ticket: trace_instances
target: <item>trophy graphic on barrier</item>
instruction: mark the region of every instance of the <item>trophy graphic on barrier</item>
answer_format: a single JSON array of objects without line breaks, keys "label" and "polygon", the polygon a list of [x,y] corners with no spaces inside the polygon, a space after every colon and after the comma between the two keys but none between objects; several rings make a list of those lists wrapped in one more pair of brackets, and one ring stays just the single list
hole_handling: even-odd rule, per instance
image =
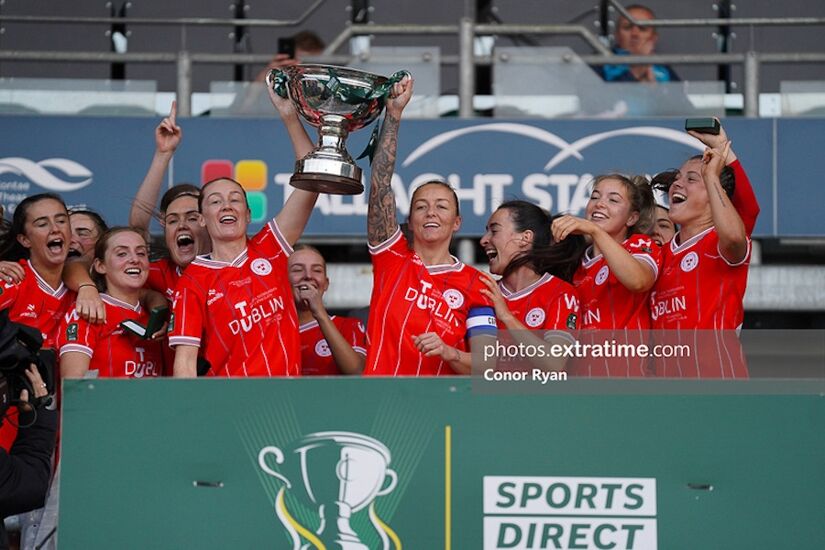
[{"label": "trophy graphic on barrier", "polygon": [[[304,437],[293,446],[291,453],[297,456],[303,487],[294,486],[289,479],[270,466],[271,461],[279,465],[285,463],[285,455],[280,448],[273,446],[262,447],[258,455],[258,466],[266,473],[284,482],[276,501],[276,513],[292,537],[295,550],[317,547],[319,543],[328,549],[349,550],[369,550],[351,526],[350,521],[354,514],[368,507],[370,520],[388,550],[390,539],[397,549],[400,545],[397,535],[376,515],[373,505],[375,498],[392,493],[398,481],[396,472],[389,468],[391,456],[387,447],[374,438],[351,432],[318,432]],[[298,523],[287,510],[284,498],[285,489],[297,491],[302,499],[317,507],[321,526],[313,533]],[[308,540],[310,544],[299,546],[302,538]]]},{"label": "trophy graphic on barrier", "polygon": [[394,84],[408,73],[401,71],[389,78],[345,67],[306,64],[274,69],[267,75],[267,84],[282,97],[289,97],[294,103],[299,113],[311,124],[319,129],[319,140],[316,149],[302,159],[296,161],[294,173],[289,183],[296,188],[332,194],[360,194],[364,189],[361,179],[362,172],[346,150],[345,141],[349,133],[368,125],[380,115],[384,107],[384,101]]}]

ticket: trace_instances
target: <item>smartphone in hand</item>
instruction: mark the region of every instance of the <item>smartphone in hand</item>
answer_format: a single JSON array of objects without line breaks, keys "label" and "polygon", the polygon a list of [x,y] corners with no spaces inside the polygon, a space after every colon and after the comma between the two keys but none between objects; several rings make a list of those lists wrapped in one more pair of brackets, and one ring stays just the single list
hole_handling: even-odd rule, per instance
[{"label": "smartphone in hand", "polygon": [[154,307],[150,312],[149,321],[145,327],[134,320],[125,320],[119,324],[123,329],[128,331],[143,339],[149,339],[159,330],[167,320],[169,312],[168,307],[164,306]]},{"label": "smartphone in hand", "polygon": [[294,38],[278,38],[278,53],[286,55],[291,59],[295,57],[295,42]]},{"label": "smartphone in hand", "polygon": [[720,124],[717,118],[710,117],[705,117],[701,118],[690,118],[686,119],[685,126],[685,131],[693,131],[701,133],[716,135],[720,134]]}]

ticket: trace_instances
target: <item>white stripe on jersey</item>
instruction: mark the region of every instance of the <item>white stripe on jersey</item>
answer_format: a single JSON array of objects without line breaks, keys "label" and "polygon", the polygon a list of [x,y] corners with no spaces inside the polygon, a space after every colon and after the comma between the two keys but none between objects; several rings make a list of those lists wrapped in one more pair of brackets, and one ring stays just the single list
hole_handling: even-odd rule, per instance
[{"label": "white stripe on jersey", "polygon": [[73,352],[78,352],[86,355],[91,358],[93,355],[93,350],[86,346],[79,344],[66,344],[61,347],[59,354],[61,357],[64,353]]}]

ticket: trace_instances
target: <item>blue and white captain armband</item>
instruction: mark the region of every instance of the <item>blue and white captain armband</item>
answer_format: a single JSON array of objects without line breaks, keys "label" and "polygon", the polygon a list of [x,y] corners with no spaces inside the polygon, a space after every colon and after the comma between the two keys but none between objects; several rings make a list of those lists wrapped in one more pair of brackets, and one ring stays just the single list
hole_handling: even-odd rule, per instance
[{"label": "blue and white captain armband", "polygon": [[488,335],[495,336],[497,333],[497,325],[494,308],[490,306],[471,307],[466,322],[467,336],[471,338],[480,335]]}]

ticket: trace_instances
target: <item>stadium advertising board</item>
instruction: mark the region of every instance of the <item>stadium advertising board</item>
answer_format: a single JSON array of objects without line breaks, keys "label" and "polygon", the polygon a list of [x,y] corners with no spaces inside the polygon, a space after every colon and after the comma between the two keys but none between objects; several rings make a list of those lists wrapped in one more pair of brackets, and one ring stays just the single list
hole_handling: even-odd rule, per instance
[{"label": "stadium advertising board", "polygon": [[820,520],[825,411],[818,384],[801,380],[791,389],[776,381],[706,382],[707,391],[672,381],[561,381],[553,394],[526,394],[498,382],[496,394],[480,394],[468,378],[422,379],[319,378],[252,380],[81,380],[64,382],[59,545],[69,548],[252,548],[381,550],[420,549],[602,549],[823,547],[825,527]]},{"label": "stadium advertising board", "polygon": [[[514,121],[456,120],[405,121],[400,133],[397,168],[393,181],[401,216],[406,216],[411,190],[428,179],[448,180],[457,190],[464,222],[460,234],[480,236],[490,214],[501,200],[525,198],[555,212],[583,213],[593,175],[612,172],[653,174],[664,169],[677,168],[689,157],[701,152],[701,144],[684,133],[682,119]],[[102,212],[111,223],[125,223],[130,202],[151,161],[155,120],[131,118],[1,117],[5,131],[0,136],[0,202],[10,211],[24,195],[47,191],[60,192],[71,205],[88,205]],[[812,149],[825,140],[825,123],[821,120],[770,120],[728,119],[723,122],[754,185],[762,210],[755,235],[825,235],[825,218],[819,215],[825,191],[817,182],[825,167],[825,160]],[[247,189],[253,216],[253,229],[278,212],[292,188],[287,184],[293,167],[292,148],[279,120],[193,118],[180,121],[185,137],[170,169],[169,182],[203,182],[218,176],[234,177]],[[310,235],[363,235],[366,229],[367,193],[356,196],[321,196],[306,232]],[[364,146],[370,132],[357,132],[347,141],[351,152],[358,153]]]}]

